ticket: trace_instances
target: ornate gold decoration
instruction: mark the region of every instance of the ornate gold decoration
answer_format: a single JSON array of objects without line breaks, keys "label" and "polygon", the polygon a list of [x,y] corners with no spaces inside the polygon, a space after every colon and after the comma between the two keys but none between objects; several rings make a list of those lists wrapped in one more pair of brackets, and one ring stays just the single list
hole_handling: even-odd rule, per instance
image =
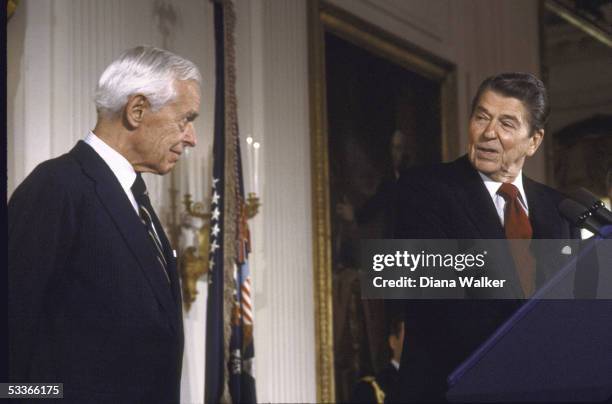
[{"label": "ornate gold decoration", "polygon": [[324,33],[320,15],[320,1],[310,1],[308,10],[309,28],[309,78],[312,164],[313,244],[313,254],[315,297],[315,333],[317,402],[335,402],[334,356],[333,342],[332,281],[331,234],[329,186],[326,91],[324,52]]},{"label": "ornate gold decoration", "polygon": [[[202,220],[202,224],[197,231],[197,246],[187,246],[180,254],[180,273],[182,281],[183,291],[183,299],[187,312],[197,297],[197,281],[202,275],[207,274],[209,270],[210,230],[210,220],[211,214],[207,211],[204,203],[200,202],[193,202],[190,194],[185,194],[182,202],[184,207],[186,216]],[[249,193],[246,203],[247,218],[250,219],[256,216],[261,205],[259,198],[253,193]],[[179,234],[182,226],[177,225]],[[176,233],[171,230],[172,234]]]},{"label": "ornate gold decoration", "polygon": [[377,382],[374,376],[366,376],[362,378],[361,377],[361,381],[365,382],[371,385],[371,386],[375,393],[376,400],[376,404],[384,404],[385,394],[385,393]]},{"label": "ornate gold decoration", "polygon": [[246,207],[247,217],[249,219],[253,218],[258,212],[261,205],[260,201],[256,194],[252,192],[251,191],[248,195],[246,203]]},{"label": "ornate gold decoration", "polygon": [[456,74],[453,66],[354,16],[345,11],[319,0],[308,1],[309,71],[310,115],[311,129],[313,230],[313,257],[315,289],[315,311],[317,402],[336,402],[334,365],[332,271],[332,249],[329,184],[329,163],[324,43],[324,32],[328,31],[371,52],[390,60],[412,71],[439,82],[441,86],[442,134],[442,157],[445,161],[458,155],[459,148],[457,135],[456,98]]},{"label": "ornate gold decoration", "polygon": [[7,0],[7,21],[10,20],[10,19],[14,13],[19,3],[19,0]]},{"label": "ornate gold decoration", "polygon": [[183,294],[183,298],[187,312],[195,300],[197,295],[197,280],[209,271],[209,250],[210,220],[211,214],[205,211],[204,204],[200,202],[194,203],[191,199],[191,195],[187,193],[184,197],[183,203],[187,215],[191,217],[201,219],[203,222],[202,226],[197,230],[197,246],[189,246],[183,250],[180,259],[180,272],[182,280]]}]

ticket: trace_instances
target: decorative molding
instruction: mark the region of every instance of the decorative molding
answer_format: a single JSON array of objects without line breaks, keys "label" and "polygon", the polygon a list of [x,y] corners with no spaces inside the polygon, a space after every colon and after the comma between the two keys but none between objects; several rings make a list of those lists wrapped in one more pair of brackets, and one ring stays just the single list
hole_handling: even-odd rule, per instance
[{"label": "decorative molding", "polygon": [[[389,18],[396,20],[408,27],[412,28],[429,37],[437,41],[443,41],[445,38],[441,29],[439,22],[432,18],[427,19],[422,15],[417,15],[412,11],[421,10],[434,2],[423,2],[417,3],[413,2],[382,0],[361,0],[369,6],[378,10]],[[415,3],[421,6],[422,7],[415,7]],[[440,14],[434,13],[435,17]],[[448,4],[445,5],[448,11]],[[408,5],[413,6],[408,8]]]},{"label": "decorative molding", "polygon": [[330,214],[328,208],[330,202],[329,191],[329,179],[327,130],[325,65],[324,58],[324,30],[321,18],[319,1],[310,1],[308,10],[309,42],[309,84],[310,102],[312,179],[313,229],[313,251],[315,312],[317,391],[317,402],[332,402],[336,401],[334,368],[332,286],[331,268],[332,264]]},{"label": "decorative molding", "polygon": [[434,1],[424,0],[327,0],[335,6],[347,11],[396,36],[404,38],[410,38],[414,44],[428,49],[445,58],[451,58],[456,51],[455,39],[451,33],[453,29],[451,16],[455,18],[453,14],[454,2],[449,0],[438,0]]},{"label": "decorative molding", "polygon": [[[435,56],[423,56],[427,53],[414,46],[402,41],[356,17],[342,10],[328,4],[323,3],[320,18],[325,29],[338,35],[351,42],[356,43],[365,48],[384,57],[389,57],[396,61],[400,64],[429,78],[439,78],[444,76],[445,70],[439,66],[444,63],[440,59],[438,63],[430,61],[439,59]],[[413,52],[405,52],[408,47]]]},{"label": "decorative molding", "polygon": [[607,46],[612,48],[612,31],[605,31],[600,27],[574,11],[561,2],[556,0],[544,0],[544,4],[545,8],[571,24]]}]

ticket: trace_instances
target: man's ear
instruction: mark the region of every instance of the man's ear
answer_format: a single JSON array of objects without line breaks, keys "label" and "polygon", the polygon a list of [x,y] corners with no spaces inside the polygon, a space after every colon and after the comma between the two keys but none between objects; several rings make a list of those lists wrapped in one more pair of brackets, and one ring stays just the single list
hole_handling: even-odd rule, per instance
[{"label": "man's ear", "polygon": [[538,130],[531,136],[529,146],[526,154],[530,157],[534,155],[537,150],[542,142],[544,135],[544,129],[539,129],[541,130]]},{"label": "man's ear", "polygon": [[150,108],[150,104],[145,96],[140,94],[135,94],[137,95],[130,96],[126,105],[124,109],[124,116],[125,122],[128,126],[128,128],[133,129],[139,127],[142,123],[146,110]]}]

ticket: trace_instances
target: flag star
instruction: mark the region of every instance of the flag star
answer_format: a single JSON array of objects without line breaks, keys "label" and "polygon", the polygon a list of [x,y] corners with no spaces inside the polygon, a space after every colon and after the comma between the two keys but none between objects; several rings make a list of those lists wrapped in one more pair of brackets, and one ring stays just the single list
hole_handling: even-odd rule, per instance
[{"label": "flag star", "polygon": [[215,189],[216,187],[217,182],[219,182],[219,179],[215,178],[213,178],[212,188]]},{"label": "flag star", "polygon": [[214,239],[211,245],[211,250],[210,252],[212,253],[216,252],[214,251],[220,247]]},{"label": "flag star", "polygon": [[211,258],[209,261],[209,270],[212,270],[214,267],[214,263],[215,265],[214,259]]},{"label": "flag star", "polygon": [[212,235],[216,237],[220,231],[220,228],[216,222],[212,230]]},{"label": "flag star", "polygon": [[219,200],[220,196],[216,191],[213,194],[212,198],[212,202],[213,204],[217,204]]},{"label": "flag star", "polygon": [[213,211],[212,216],[212,220],[219,220],[220,214],[221,213],[217,206]]}]

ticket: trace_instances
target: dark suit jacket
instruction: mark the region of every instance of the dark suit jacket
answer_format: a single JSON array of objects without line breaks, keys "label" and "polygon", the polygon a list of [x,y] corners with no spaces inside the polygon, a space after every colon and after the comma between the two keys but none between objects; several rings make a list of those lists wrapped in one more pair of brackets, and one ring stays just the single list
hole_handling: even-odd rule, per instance
[{"label": "dark suit jacket", "polygon": [[159,221],[155,218],[155,226],[161,236],[169,266],[170,285],[160,267],[144,227],[112,171],[90,146],[81,141],[68,153],[40,164],[13,193],[8,206],[10,379],[16,382],[64,382],[65,402],[86,403],[179,403],[183,343],[181,297],[174,256]]},{"label": "dark suit jacket", "polygon": [[[401,366],[401,392],[393,399],[398,402],[424,400],[443,400],[446,389],[446,376],[464,360],[505,320],[523,303],[518,300],[475,300],[456,301],[406,301],[406,334]],[[463,156],[454,162],[410,170],[402,175],[398,189],[398,206],[395,238],[418,239],[505,239],[504,231],[490,196],[482,180],[467,158]],[[558,210],[558,205],[562,198],[561,194],[524,176],[523,181],[534,239],[564,239],[577,238],[579,233],[562,218]],[[509,251],[506,249],[507,277],[510,286],[503,297],[519,299],[523,297]],[[548,253],[536,254],[536,286],[540,286],[551,276]]]}]

